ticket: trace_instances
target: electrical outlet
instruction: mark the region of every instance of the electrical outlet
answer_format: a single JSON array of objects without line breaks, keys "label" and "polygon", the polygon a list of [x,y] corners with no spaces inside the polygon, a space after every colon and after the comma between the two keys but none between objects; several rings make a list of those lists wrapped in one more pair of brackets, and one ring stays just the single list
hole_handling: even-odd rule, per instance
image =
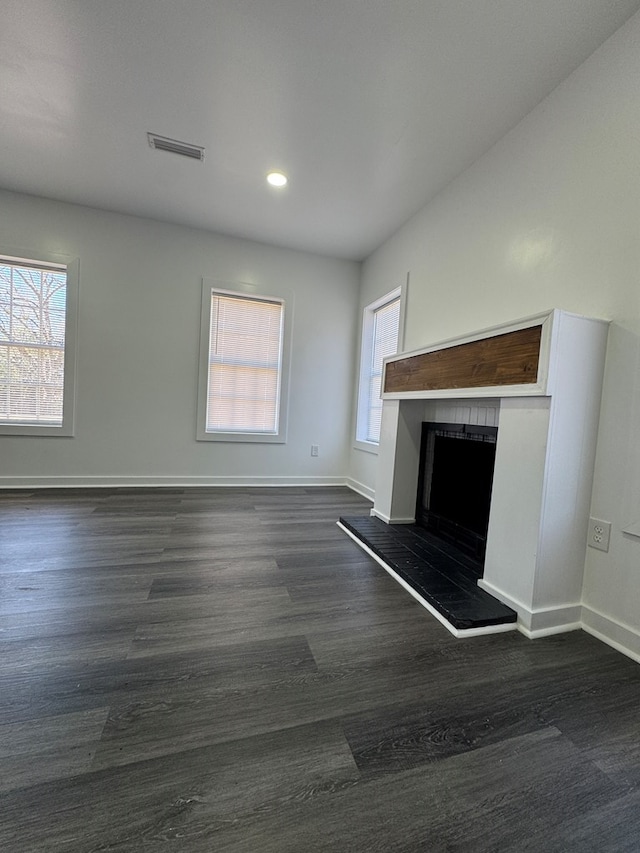
[{"label": "electrical outlet", "polygon": [[314,457],[318,457],[319,455],[319,446],[317,445],[311,445],[311,456]]},{"label": "electrical outlet", "polygon": [[611,523],[609,522],[593,518],[590,518],[589,522],[588,543],[589,546],[602,551],[607,552],[609,547],[611,528]]}]

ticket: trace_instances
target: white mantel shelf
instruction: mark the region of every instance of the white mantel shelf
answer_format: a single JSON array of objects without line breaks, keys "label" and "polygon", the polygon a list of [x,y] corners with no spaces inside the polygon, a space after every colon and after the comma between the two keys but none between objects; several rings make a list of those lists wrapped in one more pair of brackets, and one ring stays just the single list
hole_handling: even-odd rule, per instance
[{"label": "white mantel shelf", "polygon": [[538,325],[542,326],[537,378],[527,384],[385,393],[373,515],[389,523],[410,523],[414,521],[421,425],[424,420],[437,420],[437,407],[457,399],[472,402],[491,398],[499,410],[496,455],[484,574],[480,586],[517,611],[520,630],[533,637],[579,627],[586,542],[608,326],[608,321],[583,317],[557,309],[465,336],[434,343],[424,348],[389,359],[384,362],[435,351]]},{"label": "white mantel shelf", "polygon": [[557,350],[560,338],[566,334],[568,325],[572,325],[572,321],[578,321],[580,326],[593,324],[597,327],[607,329],[610,321],[584,317],[556,309],[487,328],[466,335],[439,341],[419,349],[390,356],[384,360],[383,371],[383,389],[384,387],[384,373],[388,364],[424,354],[437,352],[462,345],[537,326],[542,327],[537,378],[535,382],[525,384],[501,385],[467,388],[463,387],[434,390],[425,390],[402,392],[385,392],[381,394],[382,399],[436,399],[527,396],[543,396],[552,395],[557,374],[555,369],[558,365]]}]

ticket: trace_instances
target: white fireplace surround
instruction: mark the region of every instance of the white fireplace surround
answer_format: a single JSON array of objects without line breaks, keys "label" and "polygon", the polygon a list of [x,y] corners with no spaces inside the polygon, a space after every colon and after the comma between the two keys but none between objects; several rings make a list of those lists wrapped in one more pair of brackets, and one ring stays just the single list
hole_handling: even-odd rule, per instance
[{"label": "white fireplace surround", "polygon": [[530,638],[579,628],[585,554],[608,322],[556,310],[446,341],[385,360],[392,361],[542,324],[542,338],[536,383],[502,387],[385,393],[373,514],[387,523],[413,523],[415,514],[421,428],[422,421],[441,421],[499,426],[484,573],[478,585],[518,612],[518,628]]}]

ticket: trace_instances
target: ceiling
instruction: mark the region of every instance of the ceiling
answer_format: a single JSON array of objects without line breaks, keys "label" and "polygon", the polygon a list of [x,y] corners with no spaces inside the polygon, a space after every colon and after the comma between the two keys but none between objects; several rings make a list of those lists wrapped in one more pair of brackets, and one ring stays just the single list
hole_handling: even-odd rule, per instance
[{"label": "ceiling", "polygon": [[[360,261],[442,188],[495,143],[640,7],[638,0],[148,0],[2,0],[0,36],[0,187],[216,231],[278,245]],[[150,148],[147,130],[206,148],[204,163]],[[270,168],[281,168],[291,179],[286,189],[275,190],[264,182]]]}]

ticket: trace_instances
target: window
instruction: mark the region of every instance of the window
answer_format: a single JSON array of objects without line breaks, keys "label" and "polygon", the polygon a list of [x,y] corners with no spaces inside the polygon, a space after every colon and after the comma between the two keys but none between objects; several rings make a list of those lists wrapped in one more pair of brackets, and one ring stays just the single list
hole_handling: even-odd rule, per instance
[{"label": "window", "polygon": [[227,285],[218,288],[204,283],[203,290],[201,339],[201,360],[198,423],[198,440],[212,440],[270,442],[285,442],[286,389],[288,370],[288,314],[283,297],[263,292],[257,293],[251,285]]},{"label": "window", "polygon": [[75,370],[75,326],[77,302],[77,263],[66,265],[0,256],[0,433],[19,435],[73,435],[74,374]]},{"label": "window", "polygon": [[365,308],[363,318],[359,389],[356,431],[356,441],[364,443],[364,449],[374,449],[379,442],[382,411],[381,389],[383,358],[397,353],[401,320],[402,289],[398,288]]}]

